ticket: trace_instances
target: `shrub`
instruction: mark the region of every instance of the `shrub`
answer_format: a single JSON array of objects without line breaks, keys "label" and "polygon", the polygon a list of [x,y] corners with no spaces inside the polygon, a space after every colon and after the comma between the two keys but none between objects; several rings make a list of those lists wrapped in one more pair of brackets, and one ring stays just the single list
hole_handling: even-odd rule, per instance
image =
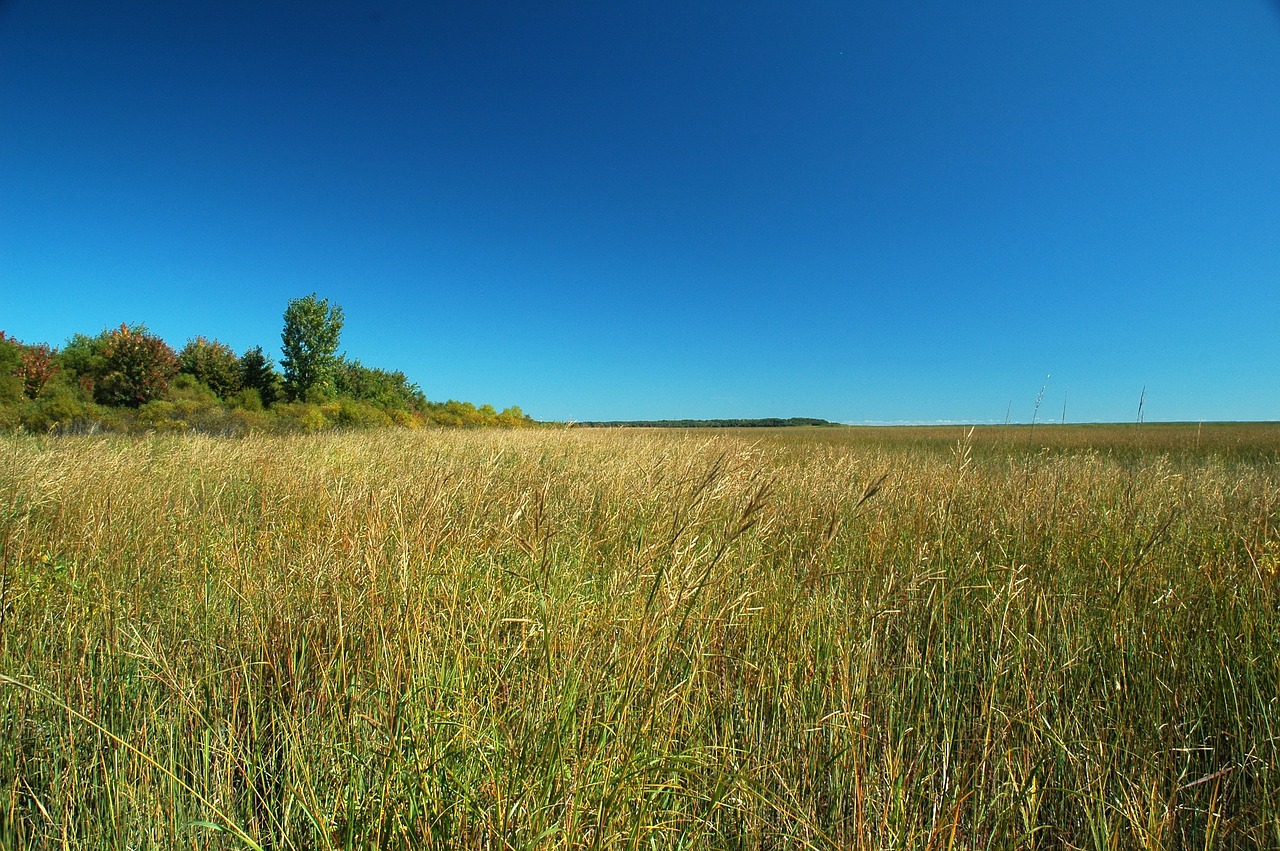
[{"label": "shrub", "polygon": [[325,405],[320,408],[326,418],[336,426],[347,428],[363,428],[384,427],[392,424],[392,420],[380,409],[368,403],[346,398]]},{"label": "shrub", "polygon": [[331,423],[325,416],[320,406],[309,402],[292,402],[274,405],[271,410],[275,421],[283,431],[295,431],[316,432],[330,427]]},{"label": "shrub", "polygon": [[60,384],[49,385],[41,396],[25,404],[21,410],[21,424],[26,429],[39,432],[69,429],[79,424],[90,423],[102,423],[101,411],[91,404],[84,401],[72,387]]},{"label": "shrub", "polygon": [[203,404],[212,405],[217,405],[220,401],[215,391],[191,373],[181,372],[170,382],[169,395],[172,401],[185,400],[197,401]]},{"label": "shrub", "polygon": [[260,412],[264,410],[263,400],[259,390],[249,387],[245,387],[227,400],[232,409],[237,409],[255,412]]},{"label": "shrub", "polygon": [[[229,412],[228,419],[228,429],[231,434],[240,435],[271,430],[272,426],[272,419],[260,409],[254,410],[246,408],[238,408]],[[253,392],[247,390],[242,392]]]},{"label": "shrub", "polygon": [[419,412],[413,412],[397,409],[390,409],[386,413],[394,424],[398,426],[413,429],[421,428],[425,423],[425,418],[423,414]]},{"label": "shrub", "polygon": [[450,400],[444,403],[434,402],[425,403],[423,409],[423,417],[427,421],[439,426],[468,428],[493,427],[513,428],[533,425],[534,421],[518,407],[512,406],[499,413],[491,404],[481,405],[478,409],[473,403]]},{"label": "shrub", "polygon": [[176,409],[176,419],[183,421],[190,429],[213,435],[242,434],[244,430],[232,421],[228,408],[209,387],[190,374],[182,373],[177,376],[171,386],[170,398]]},{"label": "shrub", "polygon": [[137,413],[137,425],[145,430],[151,429],[157,431],[182,431],[188,429],[188,422],[181,417],[181,411],[176,403],[165,400],[155,400],[140,406]]}]

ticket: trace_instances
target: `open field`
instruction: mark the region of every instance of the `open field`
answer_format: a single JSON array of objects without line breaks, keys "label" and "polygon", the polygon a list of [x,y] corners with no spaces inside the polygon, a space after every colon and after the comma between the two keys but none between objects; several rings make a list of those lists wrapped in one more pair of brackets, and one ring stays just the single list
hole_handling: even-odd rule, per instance
[{"label": "open field", "polygon": [[302,437],[0,438],[0,848],[194,848],[1252,848],[1280,846],[1280,427],[1142,425],[976,429],[807,429],[737,432],[619,430],[379,432]]},{"label": "open field", "polygon": [[[1093,451],[1108,458],[1138,460],[1154,455],[1166,455],[1175,460],[1201,461],[1208,456],[1229,461],[1280,461],[1280,423],[1262,423],[1196,423],[981,425],[972,427],[956,425],[938,426],[847,426],[834,429],[804,428],[772,432],[793,444],[817,443],[859,448],[873,447],[890,450],[916,450],[949,451],[961,437],[978,456]],[[736,430],[743,437],[752,438],[752,430]]]}]

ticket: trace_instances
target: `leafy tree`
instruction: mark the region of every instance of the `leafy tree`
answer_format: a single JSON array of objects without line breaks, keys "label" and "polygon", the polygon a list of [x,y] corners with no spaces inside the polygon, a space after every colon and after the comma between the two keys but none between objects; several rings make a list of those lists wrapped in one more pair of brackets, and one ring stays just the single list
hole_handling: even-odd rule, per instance
[{"label": "leafy tree", "polygon": [[29,398],[35,399],[43,390],[50,380],[58,371],[58,366],[54,359],[54,352],[48,344],[23,345],[17,344],[19,361],[17,368],[13,370],[4,370],[19,379],[23,393]]},{"label": "leafy tree", "polygon": [[255,391],[262,405],[270,406],[282,397],[282,380],[271,358],[265,355],[261,346],[255,346],[244,353],[240,359],[242,373],[241,382],[244,389]]},{"label": "leafy tree", "polygon": [[243,371],[240,359],[230,347],[216,340],[210,341],[200,335],[189,341],[178,355],[180,371],[190,375],[207,385],[221,399],[228,399],[243,387]]},{"label": "leafy tree", "polygon": [[19,340],[10,336],[5,331],[0,331],[0,370],[7,370],[16,369],[19,359],[22,345]]},{"label": "leafy tree", "polygon": [[106,373],[106,364],[103,352],[110,331],[104,331],[94,338],[79,332],[72,336],[58,353],[57,360],[65,375],[72,383],[77,384],[88,393],[93,394],[95,382]]},{"label": "leafy tree", "polygon": [[428,414],[431,420],[437,424],[449,427],[475,428],[485,425],[484,417],[473,403],[455,400],[451,399],[443,403],[431,403],[428,407]]},{"label": "leafy tree", "polygon": [[422,409],[426,401],[419,387],[409,381],[403,372],[366,367],[357,360],[342,359],[336,374],[335,386],[339,395],[369,402],[383,409],[411,411]]},{"label": "leafy tree", "polygon": [[344,318],[342,308],[337,305],[330,306],[328,299],[318,299],[314,292],[308,297],[290,300],[284,315],[284,327],[282,333],[282,365],[284,372],[285,385],[290,398],[325,397],[331,390],[339,362],[336,354]]},{"label": "leafy tree", "polygon": [[162,396],[167,391],[169,382],[178,371],[178,361],[175,353],[162,339],[149,333],[143,325],[131,327],[123,324],[119,328],[105,334],[100,350],[104,372],[94,382],[94,398],[101,404],[137,407]]},{"label": "leafy tree", "polygon": [[510,406],[498,414],[496,418],[496,424],[502,427],[509,428],[525,427],[533,424],[532,418],[527,415],[517,406]]},{"label": "leafy tree", "polygon": [[4,332],[0,330],[0,402],[20,400],[23,394],[22,359],[24,347],[15,339],[6,336]]},{"label": "leafy tree", "polygon": [[459,427],[517,427],[534,424],[518,407],[498,412],[493,406],[454,401],[432,403],[403,372],[372,367],[336,354],[344,319],[342,307],[312,295],[288,302],[282,331],[284,376],[258,345],[238,357],[231,348],[213,338],[193,337],[178,354],[143,325],[123,325],[92,336],[76,333],[59,351],[46,344],[26,345],[0,331],[0,430],[19,427],[35,430],[114,431],[189,429],[219,434],[239,434],[259,429],[316,430],[332,427],[361,428],[395,425],[418,428],[432,423]]}]

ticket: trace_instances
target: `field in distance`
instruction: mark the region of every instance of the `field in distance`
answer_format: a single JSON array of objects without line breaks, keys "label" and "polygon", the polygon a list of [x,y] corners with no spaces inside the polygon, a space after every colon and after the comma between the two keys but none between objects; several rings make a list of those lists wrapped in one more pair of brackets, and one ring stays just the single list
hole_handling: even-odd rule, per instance
[{"label": "field in distance", "polygon": [[[949,448],[962,439],[975,451],[984,454],[1014,455],[1043,451],[1093,451],[1112,456],[1148,456],[1164,454],[1190,459],[1214,457],[1241,460],[1280,460],[1280,422],[1140,423],[976,425],[935,425],[871,426],[843,425],[830,428],[794,428],[773,431],[783,439],[799,442],[905,450]],[[765,431],[730,429],[747,437],[769,433]]]},{"label": "field in distance", "polygon": [[1280,428],[1274,423],[1089,426],[651,430],[398,431],[218,439],[195,435],[0,438],[0,848],[678,848],[1075,848],[1276,847],[1280,841]]}]

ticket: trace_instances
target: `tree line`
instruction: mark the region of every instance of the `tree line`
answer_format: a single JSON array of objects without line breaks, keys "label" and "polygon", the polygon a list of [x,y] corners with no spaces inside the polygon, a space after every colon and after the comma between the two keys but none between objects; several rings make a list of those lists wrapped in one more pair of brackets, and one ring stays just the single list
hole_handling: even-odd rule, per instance
[{"label": "tree line", "polygon": [[338,352],[344,317],[343,308],[313,294],[289,301],[284,314],[280,366],[257,345],[239,354],[219,340],[196,335],[177,351],[143,325],[123,324],[91,336],[77,332],[59,350],[46,343],[28,344],[0,331],[0,429],[39,431],[201,431],[220,434],[242,434],[251,431],[316,431],[334,427],[368,427],[387,426],[520,427],[534,424],[517,406],[499,412],[490,406],[457,401],[433,402],[401,371],[369,367]]},{"label": "tree line", "polygon": [[626,421],[588,421],[576,423],[579,427],[606,428],[625,428],[634,427],[657,428],[765,428],[811,426],[834,426],[839,424],[824,419],[800,417],[784,418],[769,418],[691,419]]}]

